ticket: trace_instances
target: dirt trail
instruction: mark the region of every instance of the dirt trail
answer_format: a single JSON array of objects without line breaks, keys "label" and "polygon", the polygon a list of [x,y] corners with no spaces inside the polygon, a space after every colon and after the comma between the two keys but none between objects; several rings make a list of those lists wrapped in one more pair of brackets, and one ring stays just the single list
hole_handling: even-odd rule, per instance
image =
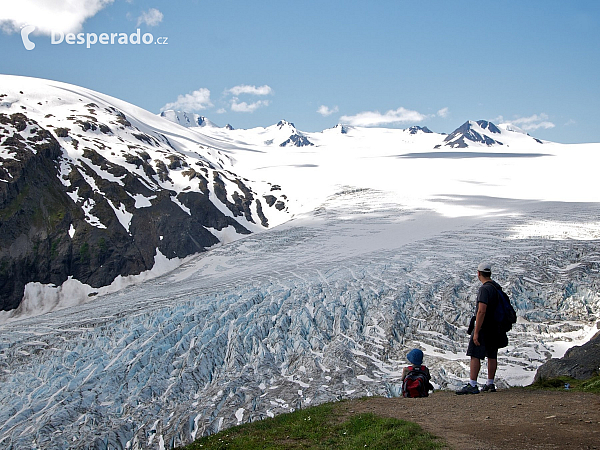
[{"label": "dirt trail", "polygon": [[339,403],[340,412],[349,414],[367,412],[382,416],[393,417],[418,423],[426,430],[444,439],[454,449],[600,449],[600,395],[583,393],[528,390],[514,388],[491,393],[458,396],[453,392],[441,391],[435,392],[427,398],[414,399],[396,398],[371,398]]}]

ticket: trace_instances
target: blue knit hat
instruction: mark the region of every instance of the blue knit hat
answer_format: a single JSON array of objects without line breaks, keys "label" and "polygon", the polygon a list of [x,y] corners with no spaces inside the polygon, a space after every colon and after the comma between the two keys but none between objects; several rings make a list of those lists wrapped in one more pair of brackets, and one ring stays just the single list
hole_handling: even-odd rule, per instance
[{"label": "blue knit hat", "polygon": [[415,366],[421,366],[423,361],[423,352],[419,349],[415,348],[408,353],[407,356],[408,361]]}]

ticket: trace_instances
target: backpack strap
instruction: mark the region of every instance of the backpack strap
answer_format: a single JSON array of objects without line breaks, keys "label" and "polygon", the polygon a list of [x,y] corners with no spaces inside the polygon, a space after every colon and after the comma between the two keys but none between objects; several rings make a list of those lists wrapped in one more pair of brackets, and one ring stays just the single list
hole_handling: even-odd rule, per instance
[{"label": "backpack strap", "polygon": [[421,373],[425,375],[428,380],[431,378],[431,377],[428,370],[426,366],[422,365],[418,367],[414,366],[413,365],[411,370],[409,373],[413,372],[414,373]]}]

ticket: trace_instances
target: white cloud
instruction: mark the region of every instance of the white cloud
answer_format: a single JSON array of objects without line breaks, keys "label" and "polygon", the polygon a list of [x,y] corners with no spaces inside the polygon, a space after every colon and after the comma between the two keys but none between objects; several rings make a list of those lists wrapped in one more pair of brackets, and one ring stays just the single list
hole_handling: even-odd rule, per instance
[{"label": "white cloud", "polygon": [[267,100],[262,100],[249,104],[245,102],[240,103],[238,98],[234,97],[231,101],[231,110],[237,112],[248,112],[253,113],[257,108],[268,106],[270,102]]},{"label": "white cloud", "polygon": [[441,109],[437,112],[437,115],[443,118],[446,118],[449,114],[449,109],[450,108],[446,107]]},{"label": "white cloud", "polygon": [[390,110],[383,114],[382,114],[377,111],[368,111],[359,113],[353,116],[343,116],[340,118],[340,122],[350,125],[357,126],[364,126],[366,127],[407,122],[420,122],[427,118],[427,116],[415,111],[408,110],[402,107],[395,110]]},{"label": "white cloud", "polygon": [[229,101],[230,103],[231,110],[237,112],[253,112],[259,108],[268,106],[271,102],[268,100],[261,100],[250,103],[244,101],[240,102],[238,95],[251,95],[258,96],[273,95],[274,93],[273,89],[267,85],[260,86],[248,85],[238,85],[224,91],[225,96],[234,95]]},{"label": "white cloud", "polygon": [[[536,130],[541,128],[546,129],[554,128],[555,124],[547,120],[549,119],[548,114],[542,113],[538,115],[537,114],[527,117],[518,117],[514,119],[509,119],[505,121],[516,126],[517,126],[523,130],[526,131]],[[504,117],[500,116],[498,121],[504,121]]]},{"label": "white cloud", "polygon": [[261,96],[266,95],[273,94],[273,91],[271,87],[267,85],[257,87],[253,85],[252,86],[248,85],[238,85],[226,91],[236,96],[243,94],[248,94]]},{"label": "white cloud", "polygon": [[175,102],[168,103],[160,109],[162,110],[160,111],[171,110],[169,109],[191,112],[205,109],[213,106],[210,100],[210,90],[205,88],[201,88],[185,95],[179,95]]},{"label": "white cloud", "polygon": [[324,105],[322,105],[318,108],[317,113],[318,113],[325,117],[330,115],[339,111],[338,106],[335,106],[331,109]]},{"label": "white cloud", "polygon": [[156,26],[162,22],[163,15],[157,8],[152,8],[147,11],[145,11],[138,17],[137,22],[138,27],[143,23],[150,27]]},{"label": "white cloud", "polygon": [[23,0],[14,1],[4,0],[0,9],[0,28],[7,33],[19,32],[24,25],[31,25],[36,27],[34,34],[43,35],[50,35],[52,31],[65,33],[70,32],[76,33],[81,30],[84,22],[95,15],[101,10],[115,1],[113,0]]},{"label": "white cloud", "polygon": [[215,112],[218,114],[223,114],[227,112],[225,108],[220,108]]}]

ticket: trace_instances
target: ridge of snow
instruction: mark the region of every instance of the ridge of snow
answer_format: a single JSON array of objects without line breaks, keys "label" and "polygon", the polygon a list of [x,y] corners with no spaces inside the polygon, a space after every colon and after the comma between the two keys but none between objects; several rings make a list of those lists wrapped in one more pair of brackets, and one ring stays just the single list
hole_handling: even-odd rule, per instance
[{"label": "ridge of snow", "polygon": [[218,126],[204,116],[195,113],[191,113],[184,111],[167,110],[160,113],[160,117],[166,118],[166,119],[185,127],[207,127],[218,128]]},{"label": "ridge of snow", "polygon": [[[123,185],[122,177],[117,177],[93,162],[85,153],[87,147],[112,164],[120,165],[138,176],[139,180],[150,190],[167,189],[179,193],[190,190],[200,192],[199,184],[188,177],[189,168],[207,170],[206,176],[211,184],[214,171],[223,170],[244,178],[250,189],[258,193],[259,199],[270,191],[260,192],[258,186],[265,186],[264,180],[251,181],[248,173],[227,154],[229,149],[222,146],[222,140],[206,135],[204,131],[215,130],[231,132],[216,126],[202,116],[175,111],[165,111],[162,117],[112,97],[84,88],[55,81],[8,75],[0,75],[0,94],[5,94],[0,113],[9,114],[22,112],[56,135],[56,128],[66,128],[70,131],[68,137],[55,136],[63,149],[60,180],[66,187],[70,187],[68,173],[77,167],[94,192],[104,195],[96,185],[92,174],[105,180]],[[169,168],[168,178],[150,177],[138,163],[131,163],[127,158],[143,151],[149,157],[146,161],[156,172],[160,172],[159,163]],[[272,227],[287,220],[290,213],[262,208]],[[201,119],[204,125],[186,128],[164,118],[179,119],[191,125]],[[87,204],[88,223],[100,227],[100,220],[94,220],[89,211],[93,205]],[[239,187],[233,183],[228,185],[227,195],[230,200]],[[123,207],[112,206],[118,216],[126,213]],[[80,121],[89,121],[88,130],[83,130]],[[104,124],[108,127],[101,132],[96,124]],[[142,203],[135,204],[149,206],[148,202],[136,196]],[[70,192],[75,201],[85,202]],[[121,221],[127,230],[126,221]],[[126,120],[131,126],[124,126]]]}]

